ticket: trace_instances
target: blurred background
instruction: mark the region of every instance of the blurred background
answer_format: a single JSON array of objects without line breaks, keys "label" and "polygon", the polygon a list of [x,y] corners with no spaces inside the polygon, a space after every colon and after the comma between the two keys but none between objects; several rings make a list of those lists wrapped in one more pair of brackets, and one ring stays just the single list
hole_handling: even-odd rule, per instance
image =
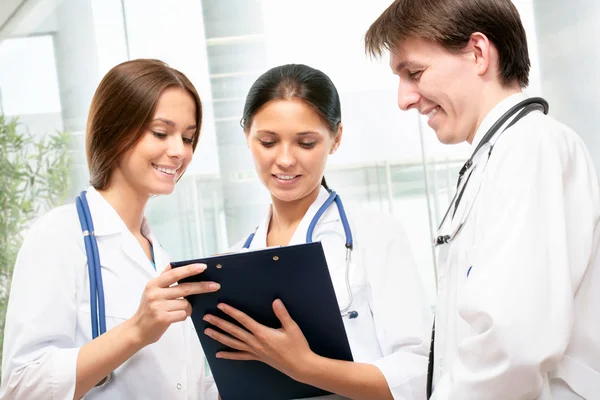
[{"label": "blurred background", "polygon": [[[388,212],[403,220],[432,305],[435,297],[434,254],[430,242],[454,191],[458,170],[470,153],[469,145],[443,146],[416,112],[399,112],[396,103],[396,78],[389,70],[387,57],[374,61],[364,55],[363,36],[369,26],[392,1],[388,0],[4,0],[0,0],[0,225],[0,338],[14,257],[30,220],[57,204],[71,202],[89,184],[84,147],[84,132],[89,104],[99,80],[114,65],[133,58],[159,58],[186,74],[198,88],[205,108],[201,139],[192,164],[172,196],[152,198],[147,213],[154,231],[174,259],[195,258],[223,251],[252,232],[270,199],[256,176],[239,122],[246,93],[254,80],[270,67],[286,63],[304,63],[328,73],[341,94],[344,129],[343,145],[330,160],[326,174],[329,185],[341,194],[345,202]],[[600,56],[596,41],[599,33],[600,3],[587,0],[515,0],[528,34],[532,67],[529,95],[542,95],[550,101],[550,114],[575,129],[586,142],[598,168],[600,164],[600,136],[596,134],[595,119],[598,106]]]}]

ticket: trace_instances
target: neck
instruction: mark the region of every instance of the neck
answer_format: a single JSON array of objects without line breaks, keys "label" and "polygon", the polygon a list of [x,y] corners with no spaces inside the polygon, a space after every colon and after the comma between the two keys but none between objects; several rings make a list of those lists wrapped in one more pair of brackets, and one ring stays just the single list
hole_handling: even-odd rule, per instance
[{"label": "neck", "polygon": [[126,225],[130,232],[136,235],[140,233],[144,215],[144,210],[149,197],[147,195],[143,196],[136,192],[130,187],[122,185],[109,185],[109,187],[98,191],[102,196],[115,210]]},{"label": "neck", "polygon": [[321,186],[319,185],[308,195],[300,199],[290,202],[281,200],[273,196],[272,197],[272,214],[269,229],[270,230],[274,229],[279,231],[294,228],[298,225],[310,207],[318,197]]},{"label": "neck", "polygon": [[513,95],[522,91],[518,83],[514,83],[505,87],[498,84],[489,86],[483,90],[479,102],[480,105],[479,110],[479,116],[475,127],[467,138],[467,143],[472,144],[477,131],[485,118],[490,112],[495,107],[504,100],[512,95]]}]

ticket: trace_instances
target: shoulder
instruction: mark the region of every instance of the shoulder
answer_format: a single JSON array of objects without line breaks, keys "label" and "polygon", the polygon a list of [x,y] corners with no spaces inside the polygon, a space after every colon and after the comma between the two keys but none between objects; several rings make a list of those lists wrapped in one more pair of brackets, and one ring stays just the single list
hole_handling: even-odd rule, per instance
[{"label": "shoulder", "polygon": [[587,161],[589,157],[586,146],[580,136],[567,126],[551,117],[540,112],[533,112],[519,121],[512,127],[506,130],[498,140],[493,153],[505,155],[510,155],[514,158],[520,157],[529,160],[549,159],[566,165],[574,155],[583,156]]},{"label": "shoulder", "polygon": [[37,238],[41,237],[46,241],[55,243],[60,242],[72,241],[75,238],[81,236],[81,230],[76,208],[74,204],[69,204],[55,208],[33,221],[25,236],[25,241],[29,238]]},{"label": "shoulder", "polygon": [[348,208],[348,216],[350,223],[355,229],[357,238],[368,239],[372,239],[376,238],[380,241],[385,238],[391,240],[396,239],[400,236],[405,237],[405,232],[404,225],[401,219],[391,214],[358,206],[353,206]]}]

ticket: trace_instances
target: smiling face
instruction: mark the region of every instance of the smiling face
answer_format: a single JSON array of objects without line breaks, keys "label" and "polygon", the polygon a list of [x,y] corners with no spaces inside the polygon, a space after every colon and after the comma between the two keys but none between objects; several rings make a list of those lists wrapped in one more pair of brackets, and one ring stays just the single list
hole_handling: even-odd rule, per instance
[{"label": "smiling face", "polygon": [[318,195],[328,156],[338,147],[341,139],[341,123],[337,133],[333,134],[314,109],[298,98],[289,100],[272,100],[262,107],[253,117],[251,126],[246,135],[258,175],[274,199],[286,202],[293,202]]},{"label": "smiling face", "polygon": [[129,189],[144,197],[156,194],[169,194],[174,190],[175,184],[190,162],[193,154],[193,141],[197,123],[196,118],[196,107],[193,97],[186,91],[177,87],[171,87],[163,91],[156,105],[153,117],[146,131],[138,142],[124,154],[112,174],[110,180],[110,187],[120,187],[125,190]]},{"label": "smiling face", "polygon": [[398,45],[390,57],[390,65],[394,73],[399,76],[398,93],[398,104],[401,110],[417,109],[420,114],[428,116],[428,124],[434,131],[441,142],[447,144],[461,143],[472,138],[482,117],[480,97],[483,90],[481,75],[483,68],[482,63],[473,51],[451,52],[434,42],[414,39],[408,39]]}]

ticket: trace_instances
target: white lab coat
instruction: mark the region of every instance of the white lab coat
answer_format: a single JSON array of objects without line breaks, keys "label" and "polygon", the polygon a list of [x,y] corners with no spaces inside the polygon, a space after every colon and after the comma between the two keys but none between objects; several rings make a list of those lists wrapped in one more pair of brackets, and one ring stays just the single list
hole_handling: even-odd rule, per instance
[{"label": "white lab coat", "polygon": [[[482,178],[482,184],[467,222],[455,241],[442,247],[439,254],[438,299],[436,326],[434,400],[515,399],[563,400],[600,398],[600,199],[598,181],[591,159],[580,138],[571,130],[540,112],[534,111],[503,133],[497,141]],[[517,93],[497,105],[484,120],[472,144],[474,149],[492,124],[511,107],[527,97]],[[472,195],[473,184],[463,197],[465,204]],[[461,219],[462,204],[456,213],[456,218]]]},{"label": "white lab coat", "polygon": [[[17,259],[6,318],[0,399],[73,399],[76,381],[76,364],[79,348],[91,340],[90,298],[87,262],[81,228],[75,206],[71,204],[54,209],[36,222],[27,234]],[[103,387],[92,389],[85,397],[91,399],[205,399],[203,392],[211,386],[212,379],[205,379],[203,352],[192,323],[190,319],[170,326],[159,341],[142,349],[115,371],[113,380]],[[145,221],[142,228],[144,234],[153,244],[157,272],[152,266],[138,242],[108,202],[94,188],[89,188],[87,196],[98,242],[105,296],[106,323],[109,330],[132,316],[136,312],[146,283],[157,276],[169,262],[169,256],[161,247]]]},{"label": "white lab coat", "polygon": [[[353,297],[352,309],[360,313],[356,319],[343,319],[353,357],[356,362],[372,363],[379,368],[385,377],[395,399],[423,399],[425,395],[425,383],[432,316],[426,298],[421,279],[414,261],[407,236],[401,223],[393,217],[382,213],[348,209],[347,214],[354,242],[350,268],[350,280]],[[345,236],[337,207],[333,203],[321,217],[314,230],[313,241],[321,241],[340,308],[347,306],[349,297],[346,289],[345,272]],[[297,228],[289,245],[305,243],[308,227],[316,212],[330,195],[325,189],[321,188],[318,198],[310,207]],[[270,206],[269,213],[258,227],[250,249],[266,248],[266,236],[271,214]],[[328,396],[320,398],[333,399],[342,398],[338,396]],[[246,238],[236,247],[241,248]]]}]

